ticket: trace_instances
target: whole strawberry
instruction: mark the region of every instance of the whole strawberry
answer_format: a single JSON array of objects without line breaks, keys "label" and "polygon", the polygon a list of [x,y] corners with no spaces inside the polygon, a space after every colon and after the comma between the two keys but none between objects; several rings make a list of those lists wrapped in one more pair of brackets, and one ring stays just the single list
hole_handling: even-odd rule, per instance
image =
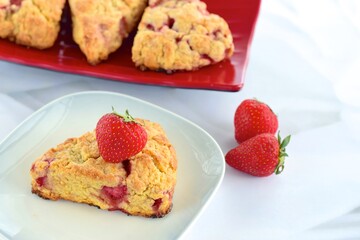
[{"label": "whole strawberry", "polygon": [[126,109],[125,115],[121,115],[116,113],[113,108],[113,112],[105,115],[100,118],[97,124],[96,129],[96,137],[98,144],[99,152],[103,159],[108,162],[117,163],[127,159],[135,155],[141,151],[144,147],[147,141],[147,134],[144,128],[138,123],[135,120],[128,112]]},{"label": "whole strawberry", "polygon": [[247,99],[240,104],[236,110],[234,119],[235,131],[235,138],[239,144],[240,143],[257,135],[263,133],[270,133],[275,134],[278,128],[278,121],[277,117],[273,112],[269,106],[255,99]]},{"label": "whole strawberry", "polygon": [[279,135],[277,139],[273,134],[263,133],[247,140],[243,142],[238,146],[230,151],[226,154],[225,159],[228,164],[236,169],[241,171],[252,175],[261,177],[268,176],[274,173],[278,174],[281,173],[284,168],[284,160],[287,155],[285,151],[285,148],[288,144],[290,140],[290,135],[288,136],[282,141]]}]

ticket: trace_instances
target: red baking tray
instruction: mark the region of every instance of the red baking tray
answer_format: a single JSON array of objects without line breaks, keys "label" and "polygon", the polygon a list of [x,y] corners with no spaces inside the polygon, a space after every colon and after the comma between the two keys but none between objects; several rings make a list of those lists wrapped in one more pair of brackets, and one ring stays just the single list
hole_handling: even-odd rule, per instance
[{"label": "red baking tray", "polygon": [[199,70],[190,72],[180,72],[169,74],[158,72],[147,71],[143,72],[136,68],[131,59],[131,48],[135,31],[131,34],[118,51],[110,55],[109,59],[96,66],[89,65],[78,47],[72,39],[70,14],[68,10],[64,11],[61,31],[55,44],[52,48],[45,50],[40,50],[24,47],[4,39],[0,39],[0,60],[62,72],[84,75],[105,79],[126,82],[184,88],[217,90],[222,91],[239,91],[244,84],[245,72],[249,58],[249,51],[260,7],[261,0],[239,0],[235,1],[227,0],[222,1],[214,0],[207,0],[208,10],[221,16],[227,21],[233,34],[235,48],[235,52],[231,59],[211,66],[205,67]]}]

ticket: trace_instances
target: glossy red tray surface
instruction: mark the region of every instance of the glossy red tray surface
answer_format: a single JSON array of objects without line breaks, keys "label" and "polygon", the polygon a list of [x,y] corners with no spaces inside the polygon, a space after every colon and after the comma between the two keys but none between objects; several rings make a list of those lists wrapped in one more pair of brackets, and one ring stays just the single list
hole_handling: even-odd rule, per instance
[{"label": "glossy red tray surface", "polygon": [[239,91],[243,86],[246,68],[249,56],[249,51],[260,6],[260,0],[241,0],[235,1],[227,0],[223,1],[211,0],[205,0],[208,6],[208,10],[221,16],[227,21],[233,34],[235,48],[235,52],[231,59],[226,61],[191,72],[180,72],[169,74],[158,72],[147,71],[143,72],[136,68],[131,59],[131,47],[135,33],[133,33],[125,41],[119,50],[110,55],[109,59],[96,66],[89,65],[78,47],[72,39],[70,14],[67,8],[63,14],[61,31],[55,44],[52,48],[45,50],[40,50],[28,48],[15,44],[7,40],[0,39],[0,60],[57,71],[90,76],[106,79],[126,82],[184,88],[205,89],[224,91]]}]

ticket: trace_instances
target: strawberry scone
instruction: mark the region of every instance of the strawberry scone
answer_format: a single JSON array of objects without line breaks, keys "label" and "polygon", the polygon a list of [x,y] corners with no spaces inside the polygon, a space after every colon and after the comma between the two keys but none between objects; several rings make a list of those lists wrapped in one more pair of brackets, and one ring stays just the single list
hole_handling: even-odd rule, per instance
[{"label": "strawberry scone", "polygon": [[219,62],[232,56],[234,49],[232,34],[226,21],[218,15],[209,13],[204,2],[197,0],[150,0],[149,5],[146,9],[139,24],[132,49],[132,59],[136,66],[143,70],[147,69],[154,70],[165,70],[166,72],[195,70],[205,66]]},{"label": "strawberry scone", "polygon": [[72,17],[73,29],[73,37],[75,41],[79,46],[81,50],[85,55],[89,63],[94,65],[108,58],[109,54],[117,50],[121,45],[124,40],[137,24],[147,4],[147,0],[116,0],[112,1],[90,0],[69,0]]},{"label": "strawberry scone", "polygon": [[30,171],[31,177],[32,192],[46,199],[56,200],[63,199],[93,205],[105,210],[119,210],[129,215],[135,215],[147,217],[162,217],[170,211],[172,206],[172,199],[176,182],[177,162],[175,150],[167,138],[163,129],[159,124],[145,120],[141,120],[146,133],[147,139],[145,147],[135,155],[117,163],[106,161],[100,155],[95,131],[86,133],[78,138],[71,138],[51,149],[41,156],[33,163]]},{"label": "strawberry scone", "polygon": [[58,35],[60,28],[60,23],[62,12],[65,2],[65,0],[50,0],[46,1],[40,0],[0,0],[0,38],[7,38],[19,44],[40,49],[52,47]]}]

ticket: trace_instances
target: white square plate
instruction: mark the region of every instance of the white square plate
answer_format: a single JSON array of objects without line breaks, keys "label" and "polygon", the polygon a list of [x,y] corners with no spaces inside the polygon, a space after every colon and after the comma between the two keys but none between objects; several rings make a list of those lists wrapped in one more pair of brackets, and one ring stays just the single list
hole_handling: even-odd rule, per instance
[{"label": "white square plate", "polygon": [[[34,113],[15,129],[0,145],[0,237],[12,239],[68,239],[173,239],[181,237],[204,209],[220,185],[224,175],[225,165],[223,153],[214,139],[198,126],[175,114],[147,102],[128,96],[116,93],[95,91],[97,92],[84,92],[68,95],[58,99],[46,105]],[[161,123],[177,152],[178,162],[178,179],[173,200],[173,209],[168,215],[160,219],[152,219],[140,217],[129,216],[117,211],[105,211],[86,205],[61,200],[57,201],[44,200],[31,193],[29,170],[33,161],[48,149],[55,146],[70,137],[79,136],[85,132],[94,129],[99,118],[104,114],[111,111],[113,105],[118,112],[124,112],[126,108],[134,116]]]}]

